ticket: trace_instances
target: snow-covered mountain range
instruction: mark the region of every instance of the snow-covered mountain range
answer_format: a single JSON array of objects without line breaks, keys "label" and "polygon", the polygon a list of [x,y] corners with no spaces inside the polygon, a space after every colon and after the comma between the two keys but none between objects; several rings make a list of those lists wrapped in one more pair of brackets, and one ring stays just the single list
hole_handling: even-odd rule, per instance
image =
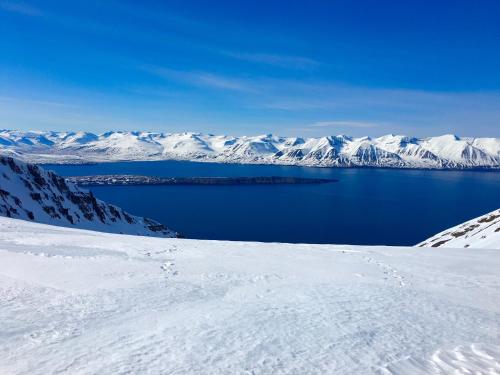
[{"label": "snow-covered mountain range", "polygon": [[463,223],[439,233],[428,239],[416,245],[420,247],[436,247],[459,248],[481,248],[500,249],[500,209],[491,212]]},{"label": "snow-covered mountain range", "polygon": [[0,153],[25,160],[40,163],[65,163],[102,162],[126,160],[189,160],[240,163],[255,163],[312,166],[351,167],[360,166],[410,168],[500,168],[500,138],[460,138],[454,135],[447,135],[419,139],[397,135],[388,135],[377,138],[362,137],[356,138],[342,135],[317,138],[301,138],[281,137],[270,135],[237,137],[209,135],[194,133],[173,133],[129,132],[113,131],[98,135],[85,132],[30,132],[3,130],[0,133]]},{"label": "snow-covered mountain range", "polygon": [[134,216],[113,205],[104,202],[94,197],[92,193],[82,189],[52,172],[46,171],[35,165],[21,162],[10,157],[0,156],[0,216],[4,216],[63,226],[107,232],[150,236],[171,237],[177,234],[161,224],[150,219]]}]

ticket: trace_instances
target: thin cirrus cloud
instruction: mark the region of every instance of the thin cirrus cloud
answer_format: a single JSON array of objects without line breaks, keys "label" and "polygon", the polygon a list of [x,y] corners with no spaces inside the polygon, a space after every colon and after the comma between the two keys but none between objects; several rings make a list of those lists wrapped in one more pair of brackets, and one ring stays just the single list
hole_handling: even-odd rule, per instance
[{"label": "thin cirrus cloud", "polygon": [[239,60],[244,61],[261,64],[269,65],[282,68],[308,70],[316,68],[322,63],[307,57],[260,53],[242,53],[226,51],[222,51],[222,55]]},{"label": "thin cirrus cloud", "polygon": [[11,96],[0,96],[0,109],[4,109],[7,107],[13,108],[11,107],[21,106],[28,107],[39,106],[49,108],[76,108],[80,107],[76,104],[67,102],[50,100],[42,100],[26,98]]},{"label": "thin cirrus cloud", "polygon": [[0,1],[0,9],[4,11],[30,16],[42,16],[43,12],[39,9],[31,5],[27,4],[23,2],[5,1]]},{"label": "thin cirrus cloud", "polygon": [[140,69],[163,79],[182,83],[194,86],[202,86],[215,89],[252,93],[257,91],[255,86],[243,79],[228,77],[204,71],[185,71],[155,66],[141,66]]},{"label": "thin cirrus cloud", "polygon": [[310,124],[309,127],[318,128],[338,127],[361,128],[373,128],[379,126],[380,124],[374,122],[358,121],[347,121],[341,120],[339,121],[321,121]]}]

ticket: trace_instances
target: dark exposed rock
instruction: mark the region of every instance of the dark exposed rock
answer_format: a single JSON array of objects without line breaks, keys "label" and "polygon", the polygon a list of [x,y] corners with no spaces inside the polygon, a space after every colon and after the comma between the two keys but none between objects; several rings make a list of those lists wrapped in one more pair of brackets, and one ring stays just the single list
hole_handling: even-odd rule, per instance
[{"label": "dark exposed rock", "polygon": [[29,181],[24,178],[21,178],[21,179],[26,187],[31,191],[33,191],[34,190],[32,185]]},{"label": "dark exposed rock", "polygon": [[6,156],[7,163],[12,171],[18,174],[21,174],[22,172],[21,168],[16,164],[13,158],[7,157]]},{"label": "dark exposed rock", "polygon": [[42,187],[46,186],[46,182],[41,173],[39,167],[33,164],[27,164],[27,168],[33,177],[34,182],[40,187]]},{"label": "dark exposed rock", "polygon": [[438,247],[444,244],[450,240],[442,240],[440,241],[435,243],[430,246],[432,247]]},{"label": "dark exposed rock", "polygon": [[53,173],[50,173],[51,179],[54,184],[58,188],[60,192],[65,192],[69,190],[69,188],[64,178],[60,177]]},{"label": "dark exposed rock", "polygon": [[57,213],[55,208],[52,206],[42,206],[42,209],[49,215],[53,218],[61,218],[61,216]]},{"label": "dark exposed rock", "polygon": [[10,195],[10,193],[9,192],[2,189],[0,189],[0,197],[5,198],[9,197]]},{"label": "dark exposed rock", "polygon": [[167,228],[163,225],[153,221],[147,218],[143,218],[149,229],[155,232],[163,231]]},{"label": "dark exposed rock", "polygon": [[121,219],[121,216],[118,209],[114,206],[112,205],[110,205],[108,206],[111,214],[116,218]]},{"label": "dark exposed rock", "polygon": [[42,203],[42,198],[40,193],[30,193],[30,195],[33,200],[39,202],[37,203]]},{"label": "dark exposed rock", "polygon": [[69,214],[69,209],[62,207],[61,207],[57,210],[72,224],[74,224],[74,220],[70,213]]},{"label": "dark exposed rock", "polygon": [[123,212],[125,218],[128,223],[131,224],[134,222],[133,218],[129,215],[127,213]]},{"label": "dark exposed rock", "polygon": [[14,196],[12,197],[15,204],[19,207],[21,207],[22,203],[21,205],[21,201],[18,197]]}]

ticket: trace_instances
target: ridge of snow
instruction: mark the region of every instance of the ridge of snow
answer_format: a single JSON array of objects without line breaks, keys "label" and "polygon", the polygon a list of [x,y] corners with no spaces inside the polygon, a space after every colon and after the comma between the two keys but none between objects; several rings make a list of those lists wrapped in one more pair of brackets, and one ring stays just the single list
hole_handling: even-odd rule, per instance
[{"label": "ridge of snow", "polygon": [[476,168],[500,168],[500,138],[461,138],[454,135],[446,135],[421,139],[392,134],[376,138],[365,137],[355,138],[342,135],[316,138],[279,137],[270,134],[236,137],[188,132],[180,133],[167,133],[112,131],[98,135],[82,132],[27,132],[8,130],[0,130],[0,154],[9,155],[16,155],[23,160],[40,163],[67,163],[154,160],[190,160],[215,162],[274,164],[329,167],[354,167],[358,166],[381,167],[451,169]]}]

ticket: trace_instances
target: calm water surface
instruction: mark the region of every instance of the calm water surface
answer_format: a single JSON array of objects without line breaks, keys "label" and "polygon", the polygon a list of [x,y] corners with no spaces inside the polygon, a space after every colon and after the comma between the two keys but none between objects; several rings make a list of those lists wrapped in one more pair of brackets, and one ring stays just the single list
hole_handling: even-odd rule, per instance
[{"label": "calm water surface", "polygon": [[318,243],[412,245],[442,230],[500,207],[500,172],[468,171],[434,171],[412,170],[308,168],[296,167],[161,161],[157,162],[124,162],[89,165],[51,165],[45,167],[65,176],[103,174],[134,174],[171,177],[206,176],[286,176],[339,179],[336,183],[315,185],[189,186],[121,186],[91,187],[94,194],[103,200],[117,205],[134,214],[153,218],[182,233],[188,238]]}]

